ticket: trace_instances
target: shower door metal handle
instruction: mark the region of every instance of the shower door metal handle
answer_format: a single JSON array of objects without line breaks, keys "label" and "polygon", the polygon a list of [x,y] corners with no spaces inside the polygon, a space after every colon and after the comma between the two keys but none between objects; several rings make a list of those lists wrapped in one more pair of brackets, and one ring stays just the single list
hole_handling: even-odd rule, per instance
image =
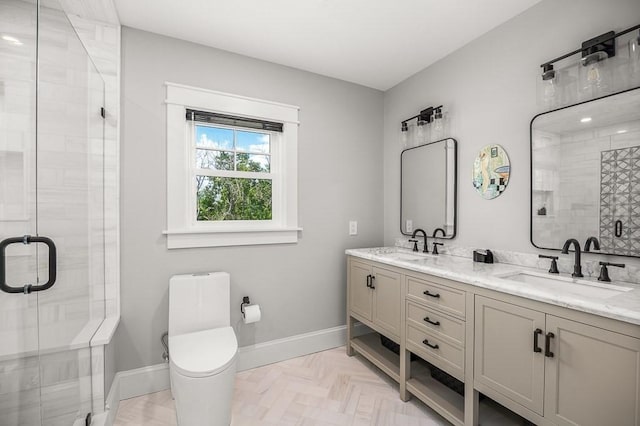
[{"label": "shower door metal handle", "polygon": [[[9,293],[18,293],[29,294],[32,292],[42,291],[50,288],[55,284],[57,276],[57,253],[55,243],[50,238],[46,237],[25,235],[26,236],[8,238],[0,242],[0,290]],[[47,245],[49,253],[49,271],[48,280],[45,284],[39,285],[26,284],[21,287],[15,287],[9,286],[6,282],[6,250],[7,246],[19,243],[27,245],[33,243],[42,243]]]}]

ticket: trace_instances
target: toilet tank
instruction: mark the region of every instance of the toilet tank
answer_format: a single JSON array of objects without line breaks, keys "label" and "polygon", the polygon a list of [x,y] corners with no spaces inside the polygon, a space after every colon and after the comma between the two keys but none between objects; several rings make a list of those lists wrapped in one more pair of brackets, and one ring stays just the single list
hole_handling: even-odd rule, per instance
[{"label": "toilet tank", "polygon": [[224,271],[198,274],[178,275],[171,277],[169,288],[169,336],[215,328],[230,326],[230,275]]}]

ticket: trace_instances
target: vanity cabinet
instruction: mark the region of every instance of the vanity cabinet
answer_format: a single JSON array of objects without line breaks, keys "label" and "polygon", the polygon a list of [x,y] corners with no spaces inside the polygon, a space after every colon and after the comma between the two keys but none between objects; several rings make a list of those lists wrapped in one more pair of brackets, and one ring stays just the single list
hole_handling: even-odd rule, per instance
[{"label": "vanity cabinet", "polygon": [[349,267],[349,299],[348,314],[368,325],[395,341],[399,343],[401,326],[401,275],[396,272],[368,263],[355,260],[351,260]]},{"label": "vanity cabinet", "polygon": [[[405,401],[413,396],[423,401],[455,426],[478,426],[481,409],[479,399],[481,393],[538,426],[605,426],[640,426],[640,329],[638,325],[527,298],[418,271],[349,255],[347,270],[347,354],[352,355],[357,351],[399,384],[399,397]],[[399,344],[399,355],[380,344],[380,334]],[[362,323],[376,332],[357,336],[356,322]],[[464,390],[461,395],[460,385],[442,372],[463,383]]]},{"label": "vanity cabinet", "polygon": [[500,394],[541,416],[551,424],[564,425],[640,425],[640,339],[491,298],[475,295],[475,335],[474,376],[476,388],[491,395],[491,390]]}]

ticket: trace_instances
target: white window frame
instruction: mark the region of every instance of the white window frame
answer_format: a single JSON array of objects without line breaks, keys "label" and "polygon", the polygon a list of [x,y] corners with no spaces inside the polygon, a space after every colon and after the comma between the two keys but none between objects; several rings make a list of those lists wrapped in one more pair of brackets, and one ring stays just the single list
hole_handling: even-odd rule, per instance
[{"label": "white window frame", "polygon": [[[167,136],[167,229],[163,232],[167,237],[167,245],[169,249],[181,248],[296,243],[298,239],[297,204],[297,140],[299,107],[167,82],[166,86]],[[260,221],[197,221],[195,213],[195,149],[191,130],[193,126],[186,119],[186,109],[193,109],[283,123],[283,132],[271,137],[271,157],[275,168],[271,170],[273,196],[272,201],[272,220]]]}]

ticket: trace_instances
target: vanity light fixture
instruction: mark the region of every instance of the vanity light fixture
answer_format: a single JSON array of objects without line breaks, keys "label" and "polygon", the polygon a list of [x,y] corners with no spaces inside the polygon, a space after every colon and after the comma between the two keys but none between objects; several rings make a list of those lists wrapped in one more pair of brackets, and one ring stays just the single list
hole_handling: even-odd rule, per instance
[{"label": "vanity light fixture", "polygon": [[616,55],[616,46],[615,39],[630,32],[640,29],[640,25],[636,25],[618,33],[611,31],[589,40],[583,42],[580,48],[552,60],[546,62],[539,66],[543,69],[542,78],[544,82],[554,77],[549,72],[553,71],[553,64],[576,54],[581,53],[581,65],[586,69],[586,81],[590,84],[598,84],[601,80],[601,75],[599,67],[600,62]]},{"label": "vanity light fixture", "polygon": [[412,120],[417,119],[416,123],[419,128],[429,124],[433,121],[434,117],[434,112],[437,110],[441,110],[442,106],[442,105],[436,107],[429,107],[420,111],[419,114],[404,120],[401,123],[401,131],[404,138],[409,129],[408,128],[408,122]]},{"label": "vanity light fixture", "polygon": [[579,122],[583,123],[587,123],[592,121],[592,118],[590,117],[585,117],[579,120],[581,121]]}]

